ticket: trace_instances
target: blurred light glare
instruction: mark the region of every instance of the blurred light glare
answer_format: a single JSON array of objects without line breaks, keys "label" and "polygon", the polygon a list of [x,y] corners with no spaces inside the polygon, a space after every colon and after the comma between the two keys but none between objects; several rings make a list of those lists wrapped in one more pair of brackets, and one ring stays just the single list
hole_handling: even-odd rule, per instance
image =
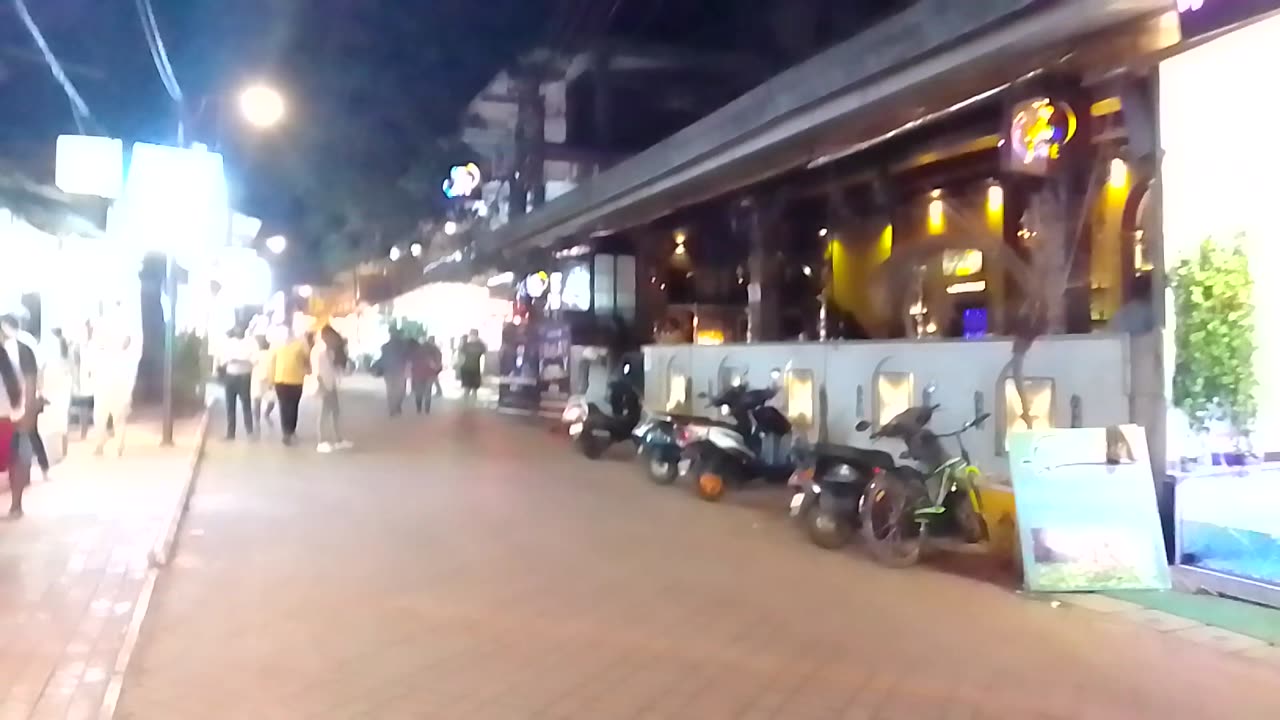
[{"label": "blurred light glare", "polygon": [[275,235],[267,239],[265,243],[267,249],[271,254],[280,255],[287,249],[288,244],[287,239],[282,235]]},{"label": "blurred light glare", "polygon": [[314,288],[309,285],[299,285],[296,290],[298,296],[304,299],[308,299],[312,297],[314,293]]},{"label": "blurred light glare", "polygon": [[388,256],[391,261],[394,262],[398,261],[401,257],[401,250],[397,247],[392,247],[390,251]]},{"label": "blurred light glare", "polygon": [[446,221],[443,228],[446,235],[453,235],[457,233],[458,229],[458,224],[454,221]]},{"label": "blurred light glare", "polygon": [[256,84],[245,89],[240,96],[240,109],[246,120],[255,127],[262,128],[269,128],[278,125],[283,119],[285,115],[285,103],[281,94],[273,88],[260,84]]},{"label": "blurred light glare", "polygon": [[423,251],[422,244],[414,242],[410,247],[410,252],[413,257],[417,258],[421,256]]}]

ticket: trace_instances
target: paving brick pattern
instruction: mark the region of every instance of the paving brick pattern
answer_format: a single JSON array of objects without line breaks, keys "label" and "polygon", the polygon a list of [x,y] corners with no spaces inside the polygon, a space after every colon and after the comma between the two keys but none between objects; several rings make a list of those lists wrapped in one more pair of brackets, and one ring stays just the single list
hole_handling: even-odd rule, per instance
[{"label": "paving brick pattern", "polygon": [[[66,461],[55,468],[52,482],[34,484],[24,498],[28,516],[17,522],[0,521],[0,720],[78,720],[98,717],[129,624],[147,581],[148,553],[173,514],[188,470],[195,430],[194,423],[179,433],[179,447],[160,451],[156,434],[145,427],[131,430],[130,449],[125,457],[92,458],[84,447],[78,447]],[[8,497],[0,499],[7,511]]]},{"label": "paving brick pattern", "polygon": [[993,718],[1273,720],[1280,716],[1280,666],[1267,657],[1234,657],[1115,616],[1028,600],[1001,587],[929,569],[889,571],[849,553],[827,553],[810,546],[777,512],[760,512],[756,501],[714,506],[697,501],[686,488],[655,488],[625,459],[592,463],[571,454],[547,432],[481,412],[385,421],[371,397],[348,397],[344,409],[359,447],[349,455],[319,456],[306,449],[242,444],[213,446],[173,566],[161,576],[125,688],[119,716],[133,720],[254,718],[381,719],[736,718],[934,720]]}]

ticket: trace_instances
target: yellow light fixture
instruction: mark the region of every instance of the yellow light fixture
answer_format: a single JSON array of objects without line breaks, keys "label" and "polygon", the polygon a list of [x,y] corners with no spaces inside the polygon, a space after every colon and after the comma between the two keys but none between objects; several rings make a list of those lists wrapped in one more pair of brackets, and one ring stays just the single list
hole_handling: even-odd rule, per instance
[{"label": "yellow light fixture", "polygon": [[1111,161],[1109,175],[1109,186],[1114,190],[1121,190],[1127,187],[1129,182],[1129,171],[1127,163],[1122,158],[1115,158]]},{"label": "yellow light fixture", "polygon": [[935,189],[931,194],[931,200],[928,207],[927,226],[929,234],[934,235],[942,234],[945,230],[945,221],[943,201],[941,199],[941,190]]},{"label": "yellow light fixture", "polygon": [[987,211],[989,215],[999,214],[1002,213],[1004,205],[1004,192],[1002,187],[998,184],[993,184],[988,188],[987,195]]},{"label": "yellow light fixture", "polygon": [[677,245],[680,246],[684,245],[687,239],[687,235],[685,231],[681,230],[675,232],[674,238]]}]

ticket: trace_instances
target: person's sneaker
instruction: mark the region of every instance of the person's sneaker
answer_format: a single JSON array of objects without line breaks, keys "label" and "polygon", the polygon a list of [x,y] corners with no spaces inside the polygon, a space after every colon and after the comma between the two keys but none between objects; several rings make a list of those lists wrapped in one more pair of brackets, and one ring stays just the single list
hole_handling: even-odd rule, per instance
[{"label": "person's sneaker", "polygon": [[324,454],[328,454],[334,452],[335,448],[333,444],[326,442],[322,442],[317,445],[317,452]]}]

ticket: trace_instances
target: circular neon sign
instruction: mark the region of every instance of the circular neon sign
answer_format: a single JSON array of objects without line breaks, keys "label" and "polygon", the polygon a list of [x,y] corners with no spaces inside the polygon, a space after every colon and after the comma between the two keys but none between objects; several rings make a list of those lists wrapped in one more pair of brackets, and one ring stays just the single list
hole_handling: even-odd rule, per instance
[{"label": "circular neon sign", "polygon": [[1010,128],[1010,140],[1013,152],[1020,162],[1025,166],[1042,165],[1061,156],[1061,148],[1073,139],[1078,129],[1078,119],[1067,103],[1055,102],[1046,97],[1021,104],[1016,108]]},{"label": "circular neon sign", "polygon": [[482,180],[480,169],[474,162],[465,164],[453,166],[450,170],[449,177],[444,181],[442,188],[446,197],[453,198],[468,197],[481,184]]}]

